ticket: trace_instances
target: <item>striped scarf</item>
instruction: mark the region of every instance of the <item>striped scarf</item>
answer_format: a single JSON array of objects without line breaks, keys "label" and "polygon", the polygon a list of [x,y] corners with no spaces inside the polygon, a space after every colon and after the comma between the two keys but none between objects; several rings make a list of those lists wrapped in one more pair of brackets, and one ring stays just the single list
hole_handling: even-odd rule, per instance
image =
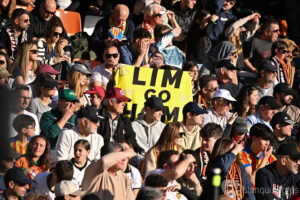
[{"label": "striped scarf", "polygon": [[[18,41],[18,37],[16,33],[15,29],[13,29],[12,25],[9,25],[6,30],[7,34],[8,33],[11,44],[11,57],[12,59],[16,56],[14,55],[17,50],[18,44],[19,46]],[[27,32],[25,31],[23,31],[21,35],[22,35],[22,37],[20,43],[22,43],[26,41],[27,41]]]}]

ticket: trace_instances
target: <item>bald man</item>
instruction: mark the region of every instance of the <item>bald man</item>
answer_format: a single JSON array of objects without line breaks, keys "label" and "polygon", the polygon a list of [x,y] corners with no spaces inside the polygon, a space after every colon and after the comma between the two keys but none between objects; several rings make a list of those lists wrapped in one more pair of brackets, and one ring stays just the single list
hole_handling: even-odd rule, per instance
[{"label": "bald man", "polygon": [[38,38],[43,37],[45,33],[45,29],[48,23],[52,20],[58,20],[61,22],[60,18],[55,15],[57,5],[55,0],[41,0],[40,4],[30,13],[30,20],[29,33],[30,35],[31,33],[34,38]]},{"label": "bald man", "polygon": [[135,29],[135,27],[132,21],[128,19],[129,14],[129,10],[127,6],[122,4],[118,4],[114,9],[113,13],[110,17],[99,20],[96,25],[93,33],[91,37],[91,47],[96,53],[99,60],[103,61],[102,56],[105,43],[109,41],[114,43],[114,46],[127,41],[132,42],[133,42],[133,33]]}]

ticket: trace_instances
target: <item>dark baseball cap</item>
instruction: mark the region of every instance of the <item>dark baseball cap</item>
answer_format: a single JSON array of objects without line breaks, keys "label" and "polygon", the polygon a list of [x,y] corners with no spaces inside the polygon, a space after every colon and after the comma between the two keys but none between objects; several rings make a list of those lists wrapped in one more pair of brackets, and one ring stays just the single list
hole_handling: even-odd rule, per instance
[{"label": "dark baseball cap", "polygon": [[163,103],[161,98],[155,96],[151,96],[151,97],[147,99],[145,103],[145,107],[153,108],[157,110],[163,110],[164,108]]},{"label": "dark baseball cap", "polygon": [[271,126],[274,127],[278,124],[286,123],[287,124],[294,125],[295,123],[295,122],[291,120],[290,116],[284,112],[279,112],[275,114],[270,122]]},{"label": "dark baseball cap", "polygon": [[78,111],[77,118],[82,118],[84,117],[96,123],[100,121],[102,119],[103,119],[105,118],[99,115],[96,107],[94,106],[87,106],[83,108],[82,108]]},{"label": "dark baseball cap", "polygon": [[68,88],[67,89],[61,90],[59,92],[59,99],[63,99],[67,101],[71,101],[71,102],[75,101],[79,102],[79,101],[76,96],[74,91]]},{"label": "dark baseball cap", "polygon": [[129,102],[132,100],[124,95],[127,93],[120,88],[115,87],[111,89],[106,92],[105,98],[109,99],[110,98],[114,98],[121,102]]},{"label": "dark baseball cap", "polygon": [[286,83],[279,83],[274,87],[273,91],[274,97],[276,93],[283,93],[287,95],[294,95],[295,93],[295,91]]},{"label": "dark baseball cap", "polygon": [[1,152],[0,155],[0,159],[3,160],[11,160],[15,158],[16,159],[20,157],[22,155],[18,153],[14,150],[13,150],[11,146],[8,146],[5,152]]},{"label": "dark baseball cap", "polygon": [[281,108],[279,104],[277,102],[275,98],[271,96],[265,96],[263,97],[259,100],[258,105],[268,105],[272,108],[270,109],[277,109]]},{"label": "dark baseball cap", "polygon": [[77,62],[72,66],[71,70],[79,71],[80,72],[87,75],[92,75],[92,70],[84,64],[82,63]]},{"label": "dark baseball cap", "polygon": [[246,119],[241,117],[237,117],[234,122],[232,126],[232,130],[235,132],[240,133],[246,133],[248,132],[247,123]]},{"label": "dark baseball cap", "polygon": [[268,71],[276,72],[277,71],[277,67],[274,61],[270,60],[267,60],[262,63],[261,64],[259,69],[261,70]]},{"label": "dark baseball cap", "polygon": [[232,63],[230,59],[224,59],[220,61],[217,63],[217,64],[216,68],[220,68],[225,67],[226,69],[233,70],[239,70],[239,68],[238,68]]},{"label": "dark baseball cap", "polygon": [[192,114],[198,114],[196,115],[204,114],[208,113],[208,112],[200,107],[197,102],[190,102],[186,104],[183,109],[183,113],[184,117],[189,111]]},{"label": "dark baseball cap", "polygon": [[297,149],[297,146],[294,144],[290,143],[286,143],[281,145],[280,145],[276,153],[276,155],[285,155],[289,156],[293,159],[300,159],[300,153]]},{"label": "dark baseball cap", "polygon": [[56,81],[48,74],[41,74],[39,75],[38,75],[34,82],[37,86],[41,86],[53,88],[51,87],[58,87],[58,86],[60,83]]},{"label": "dark baseball cap", "polygon": [[12,167],[14,168],[9,169],[6,173],[4,177],[5,183],[9,183],[7,182],[12,181],[19,184],[24,185],[31,184],[32,182],[32,180],[27,176],[25,174],[23,170],[23,169],[16,167]]}]

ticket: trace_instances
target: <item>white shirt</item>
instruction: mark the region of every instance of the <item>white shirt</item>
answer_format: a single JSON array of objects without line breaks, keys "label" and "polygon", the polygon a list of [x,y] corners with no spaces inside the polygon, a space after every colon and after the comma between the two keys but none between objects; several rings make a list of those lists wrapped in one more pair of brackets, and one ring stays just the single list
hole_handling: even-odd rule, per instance
[{"label": "white shirt", "polygon": [[201,127],[202,128],[208,123],[214,123],[218,124],[222,127],[223,131],[226,127],[227,123],[229,119],[232,115],[234,113],[228,112],[225,117],[220,117],[213,109],[209,109],[208,112],[209,113],[204,114],[203,119],[203,121]]},{"label": "white shirt", "polygon": [[142,185],[142,180],[141,175],[138,169],[134,167],[131,164],[130,166],[130,170],[129,172],[125,172],[128,176],[132,184],[132,189],[140,189]]},{"label": "white shirt", "polygon": [[52,173],[48,172],[43,172],[35,176],[33,183],[31,187],[30,192],[32,194],[43,194],[47,196],[52,200],[56,199],[55,198],[55,193],[51,191],[47,184],[47,180],[48,176]]},{"label": "white shirt", "polygon": [[[9,133],[8,138],[14,137],[18,135],[17,131],[14,129],[12,125],[14,120],[18,115],[19,114],[14,113],[10,113],[9,120],[9,125],[10,129]],[[24,110],[24,114],[30,116],[34,119],[35,123],[35,131],[34,135],[39,135],[40,132],[39,121],[36,115],[35,114],[30,112],[26,110]]]},{"label": "white shirt", "polygon": [[105,64],[100,64],[102,65],[99,65],[93,68],[92,70],[91,83],[97,82],[101,82],[106,88],[108,81],[109,83],[110,78],[112,74],[112,72],[110,72],[107,68],[106,70]]},{"label": "white shirt", "polygon": [[73,171],[74,169],[73,175],[72,182],[76,183],[80,188],[82,183],[82,182],[86,168],[91,164],[91,161],[87,160],[87,161],[84,167],[82,168],[80,168],[76,167],[73,161],[74,159],[71,160],[71,161],[73,165]]},{"label": "white shirt", "polygon": [[73,158],[74,156],[74,145],[78,140],[83,139],[87,140],[90,144],[90,153],[88,157],[91,161],[95,160],[99,160],[101,155],[100,152],[101,147],[105,144],[104,143],[102,136],[96,133],[88,135],[87,137],[83,137],[78,131],[77,128],[73,128],[75,129],[67,129],[63,131],[59,134],[58,139],[56,144],[55,155],[55,160],[59,161],[60,160],[69,160]]}]

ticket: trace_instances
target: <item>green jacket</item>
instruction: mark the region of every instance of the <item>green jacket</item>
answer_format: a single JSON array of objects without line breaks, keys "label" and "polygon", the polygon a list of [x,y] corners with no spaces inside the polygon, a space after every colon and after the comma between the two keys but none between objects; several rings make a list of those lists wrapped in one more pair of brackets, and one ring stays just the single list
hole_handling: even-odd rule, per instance
[{"label": "green jacket", "polygon": [[40,121],[41,135],[43,135],[48,138],[49,142],[50,140],[51,149],[54,150],[56,146],[56,144],[59,134],[65,129],[73,129],[75,126],[76,118],[76,114],[73,115],[68,121],[65,125],[63,129],[60,128],[57,124],[57,123],[62,117],[62,113],[56,108],[55,108],[43,114]]}]

